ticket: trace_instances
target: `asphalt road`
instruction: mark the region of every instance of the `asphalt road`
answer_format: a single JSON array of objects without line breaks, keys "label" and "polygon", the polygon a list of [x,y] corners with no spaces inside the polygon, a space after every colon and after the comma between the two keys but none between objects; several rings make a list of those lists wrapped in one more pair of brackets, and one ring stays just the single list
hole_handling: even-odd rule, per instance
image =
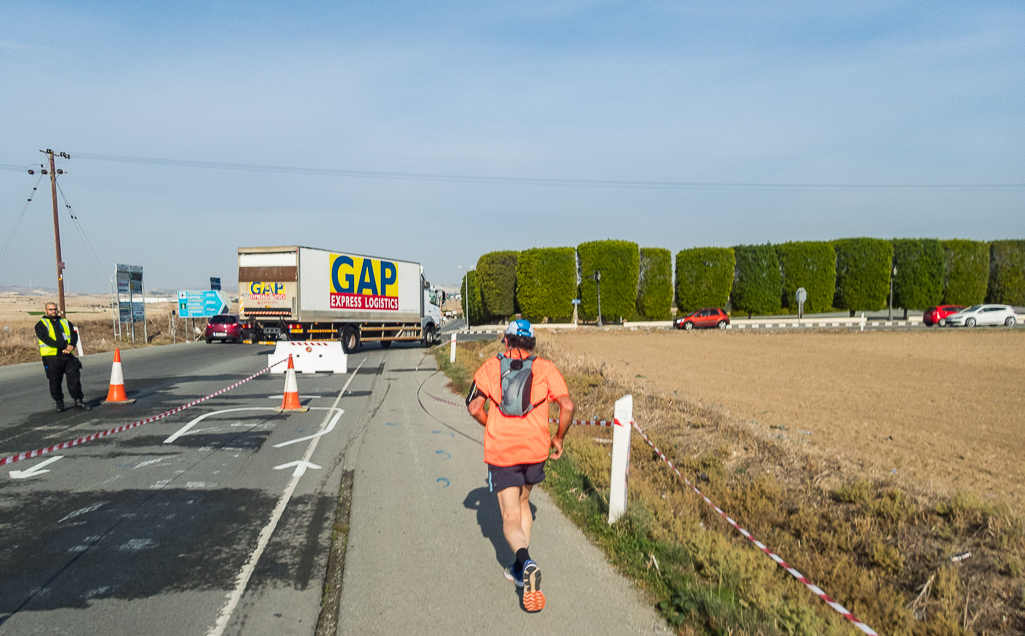
[{"label": "asphalt road", "polygon": [[[283,376],[266,374],[221,396],[163,420],[57,453],[63,458],[45,465],[45,473],[21,479],[11,479],[10,471],[23,471],[54,457],[46,456],[3,467],[0,489],[0,634],[312,634],[317,618],[345,447],[355,423],[368,406],[383,369],[384,351],[370,350],[350,357],[350,375],[300,375],[300,393],[310,412],[279,415],[273,411],[282,394]],[[192,344],[123,352],[122,356],[128,396],[138,399],[132,406],[101,406],[109,381],[111,354],[86,357],[83,386],[93,411],[54,413],[40,364],[0,368],[0,456],[35,449],[142,419],[219,390],[265,367],[268,347]],[[320,467],[295,476],[296,467],[275,468],[301,459],[315,442],[310,461]],[[192,429],[169,443],[167,438],[201,416]],[[259,547],[263,552],[243,583],[246,567]]]},{"label": "asphalt road", "polygon": [[[422,349],[398,344],[386,352],[372,345],[349,357],[349,374],[299,375],[299,391],[310,412],[277,415],[284,376],[266,374],[180,414],[52,455],[3,466],[0,476],[0,634],[313,634],[320,611],[335,508],[343,472],[352,471],[350,527],[338,621],[338,634],[475,633],[486,630],[568,634],[669,632],[653,610],[539,491],[531,554],[542,566],[549,605],[540,615],[527,614],[501,571],[512,558],[503,542],[497,503],[487,490],[479,427],[458,404]],[[149,417],[218,390],[264,368],[270,347],[192,344],[127,351],[122,356],[128,394],[138,401],[130,406],[99,405],[106,393],[112,355],[87,356],[83,376],[89,412],[54,413],[40,364],[0,368],[0,457],[47,446]],[[315,464],[300,475],[295,462],[305,459]],[[41,467],[20,480],[9,473]]]}]

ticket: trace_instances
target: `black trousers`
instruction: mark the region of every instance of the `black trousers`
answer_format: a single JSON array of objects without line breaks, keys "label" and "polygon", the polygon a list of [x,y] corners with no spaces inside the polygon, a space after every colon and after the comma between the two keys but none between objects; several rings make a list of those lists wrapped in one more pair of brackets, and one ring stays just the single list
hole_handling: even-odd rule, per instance
[{"label": "black trousers", "polygon": [[67,387],[72,399],[79,400],[84,398],[80,380],[80,371],[78,359],[71,355],[60,354],[53,356],[43,356],[42,360],[46,375],[49,381],[50,396],[56,401],[64,398],[62,387],[63,378],[67,377]]}]

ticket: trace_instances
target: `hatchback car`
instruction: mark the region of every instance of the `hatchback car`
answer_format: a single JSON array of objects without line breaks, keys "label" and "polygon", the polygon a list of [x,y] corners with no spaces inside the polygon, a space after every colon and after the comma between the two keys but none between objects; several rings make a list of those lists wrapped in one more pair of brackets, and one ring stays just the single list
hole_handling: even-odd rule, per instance
[{"label": "hatchback car", "polygon": [[1004,325],[1012,328],[1016,323],[1017,317],[1014,308],[1008,305],[988,304],[983,304],[970,307],[948,317],[944,320],[948,326],[961,326],[968,327],[994,325]]},{"label": "hatchback car", "polygon": [[241,340],[243,331],[242,323],[237,315],[223,314],[211,317],[206,327],[205,334],[205,339],[208,344],[215,340],[238,342]]},{"label": "hatchback car", "polygon": [[940,306],[931,307],[925,310],[923,314],[923,323],[928,326],[938,325],[943,326],[947,317],[965,308],[963,306],[953,305],[938,305]]},{"label": "hatchback car", "polygon": [[696,328],[713,328],[726,329],[730,322],[729,316],[724,310],[717,308],[703,308],[675,320],[674,323],[675,327],[679,329],[690,330]]}]

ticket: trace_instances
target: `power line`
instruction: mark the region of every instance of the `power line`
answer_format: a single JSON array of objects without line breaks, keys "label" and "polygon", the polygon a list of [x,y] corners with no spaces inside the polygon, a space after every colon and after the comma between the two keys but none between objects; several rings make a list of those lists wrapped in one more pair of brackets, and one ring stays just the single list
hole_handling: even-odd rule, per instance
[{"label": "power line", "polygon": [[10,232],[2,247],[0,247],[0,263],[6,254],[16,232],[25,215],[27,210],[33,199],[37,190],[38,186],[44,175],[40,175],[20,213],[12,227]]},{"label": "power line", "polygon": [[61,197],[77,231],[85,246],[87,255],[98,281],[102,287],[103,282],[102,269],[102,264],[97,254],[83,228],[80,221],[70,205],[59,183],[58,182],[57,187]]},{"label": "power line", "polygon": [[1025,183],[953,184],[893,184],[871,183],[854,184],[830,183],[707,182],[579,179],[532,177],[520,177],[350,170],[183,160],[83,153],[75,153],[76,158],[110,162],[156,165],[187,168],[353,178],[529,186],[659,189],[726,190],[779,190],[930,191],[948,191],[1025,190]]}]

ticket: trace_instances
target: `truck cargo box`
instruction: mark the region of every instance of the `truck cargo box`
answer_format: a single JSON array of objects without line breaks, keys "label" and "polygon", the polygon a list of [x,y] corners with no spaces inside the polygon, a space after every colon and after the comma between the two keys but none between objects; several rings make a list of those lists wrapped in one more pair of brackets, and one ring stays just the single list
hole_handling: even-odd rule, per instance
[{"label": "truck cargo box", "polygon": [[238,248],[239,268],[240,314],[245,318],[281,319],[304,323],[382,322],[395,323],[419,323],[423,314],[423,286],[422,269],[418,263],[298,246]]}]

